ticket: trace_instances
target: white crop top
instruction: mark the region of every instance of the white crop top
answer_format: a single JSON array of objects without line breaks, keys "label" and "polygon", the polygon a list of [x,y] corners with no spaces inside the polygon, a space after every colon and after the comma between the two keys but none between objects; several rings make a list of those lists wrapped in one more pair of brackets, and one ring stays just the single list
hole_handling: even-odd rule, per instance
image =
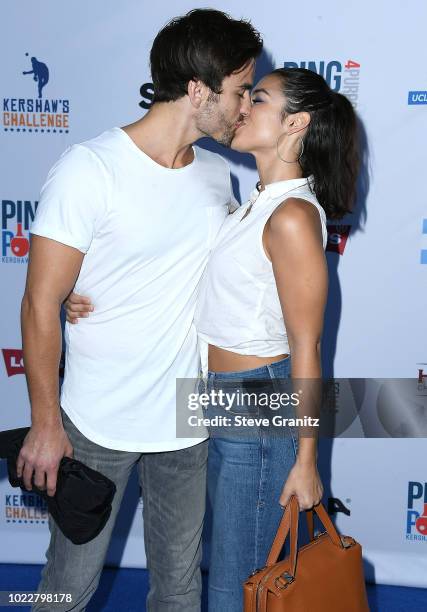
[{"label": "white crop top", "polygon": [[[265,253],[262,240],[264,226],[277,206],[290,197],[301,198],[310,202],[318,209],[321,221],[324,249],[327,242],[326,215],[309,186],[313,177],[275,182],[265,186],[263,192],[253,191],[248,202],[227,217],[216,238],[201,283],[195,317],[195,322],[198,333],[203,376],[207,375],[207,343],[241,354],[264,357],[289,353],[289,345],[271,262]],[[242,220],[251,203],[250,213]]]}]

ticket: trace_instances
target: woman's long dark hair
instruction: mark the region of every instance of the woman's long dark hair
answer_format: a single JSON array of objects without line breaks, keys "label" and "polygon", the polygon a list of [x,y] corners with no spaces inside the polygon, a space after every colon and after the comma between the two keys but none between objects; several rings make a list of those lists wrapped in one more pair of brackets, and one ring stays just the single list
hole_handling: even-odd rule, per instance
[{"label": "woman's long dark hair", "polygon": [[317,199],[330,219],[339,219],[352,210],[356,192],[356,184],[359,166],[357,117],[350,101],[343,95],[332,91],[323,77],[307,69],[292,68],[275,70],[271,73],[281,78],[285,98],[284,115],[300,112],[309,112],[311,120],[303,140],[304,148],[300,161],[304,177],[313,175],[314,179],[313,189]]}]

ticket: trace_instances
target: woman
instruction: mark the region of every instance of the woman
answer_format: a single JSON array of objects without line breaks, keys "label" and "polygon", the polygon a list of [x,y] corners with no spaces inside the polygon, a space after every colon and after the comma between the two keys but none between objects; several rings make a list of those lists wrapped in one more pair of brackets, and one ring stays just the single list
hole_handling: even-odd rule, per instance
[{"label": "woman", "polygon": [[[252,153],[256,160],[260,180],[250,200],[227,218],[216,240],[202,284],[196,316],[196,324],[205,352],[203,367],[209,391],[224,386],[235,391],[242,390],[250,379],[274,380],[288,378],[321,379],[320,345],[327,292],[327,269],[324,252],[327,239],[326,218],[339,219],[351,210],[358,170],[356,117],[350,102],[343,96],[332,91],[322,77],[306,69],[278,69],[262,79],[253,92],[251,113],[237,130],[232,143],[233,150]],[[302,436],[289,427],[286,436],[271,436],[263,427],[252,427],[244,436],[212,430],[209,451],[208,486],[213,512],[211,560],[209,578],[209,610],[233,612],[242,610],[242,583],[253,570],[264,565],[285,505],[293,493],[297,497],[300,510],[311,508],[320,502],[323,490],[317,467],[317,442],[315,436]],[[253,407],[240,404],[231,414],[253,415]],[[206,409],[207,416],[215,416],[219,408],[211,404]]]},{"label": "woman", "polygon": [[[327,240],[326,217],[339,218],[349,211],[354,195],[357,172],[356,119],[351,103],[342,95],[332,92],[323,78],[311,71],[300,69],[278,69],[263,79],[252,92],[252,111],[231,142],[233,149],[253,153],[260,178],[259,189],[246,204],[226,219],[211,254],[201,289],[195,323],[204,346],[208,345],[208,392],[219,387],[231,391],[244,390],[248,379],[321,379],[320,343],[327,292],[327,270],[324,252]],[[253,570],[264,565],[285,505],[293,493],[297,498],[300,510],[311,508],[320,502],[323,490],[316,464],[316,436],[310,435],[298,436],[291,427],[287,436],[272,435],[271,428],[254,427],[244,435],[212,430],[209,451],[208,486],[213,508],[212,547],[209,582],[209,610],[234,612],[242,609],[242,583]],[[242,404],[230,412],[254,416],[254,407]],[[206,411],[208,417],[219,413],[211,403]]]}]

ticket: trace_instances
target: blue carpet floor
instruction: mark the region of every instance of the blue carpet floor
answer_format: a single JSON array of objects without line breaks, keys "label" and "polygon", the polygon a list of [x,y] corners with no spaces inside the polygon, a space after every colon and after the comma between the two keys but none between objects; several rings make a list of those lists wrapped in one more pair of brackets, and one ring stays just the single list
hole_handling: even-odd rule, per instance
[{"label": "blue carpet floor", "polygon": [[[106,568],[103,572],[98,590],[87,608],[87,612],[145,612],[145,599],[148,588],[148,575],[146,570],[136,569],[118,569]],[[427,589],[420,589],[378,585],[367,585],[370,608],[371,612],[427,612]],[[22,565],[0,564],[0,591],[32,591],[36,590],[40,575],[41,565]],[[204,588],[204,598],[202,610],[207,610],[206,603],[206,588]],[[19,610],[28,610],[28,607],[22,606]],[[204,575],[204,587],[206,587],[206,575]]]}]

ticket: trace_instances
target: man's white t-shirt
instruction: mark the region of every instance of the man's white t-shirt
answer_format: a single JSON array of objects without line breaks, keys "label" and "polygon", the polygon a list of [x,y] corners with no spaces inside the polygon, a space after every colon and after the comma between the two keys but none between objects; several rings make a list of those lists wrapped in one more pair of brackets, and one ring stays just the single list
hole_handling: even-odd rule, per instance
[{"label": "man's white t-shirt", "polygon": [[95,311],[74,325],[65,323],[66,355],[65,374],[61,394],[61,406],[83,435],[101,446],[124,451],[149,452],[170,451],[200,443],[201,438],[181,439],[176,437],[176,378],[196,378],[200,372],[197,335],[193,320],[199,284],[214,240],[233,202],[229,166],[220,155],[193,146],[195,158],[191,164],[179,169],[166,169],[145,154],[122,129],[116,127],[95,138],[68,148],[50,171],[42,192],[35,218],[30,229],[31,233],[49,238],[80,250],[85,255],[74,291],[91,298]]}]

